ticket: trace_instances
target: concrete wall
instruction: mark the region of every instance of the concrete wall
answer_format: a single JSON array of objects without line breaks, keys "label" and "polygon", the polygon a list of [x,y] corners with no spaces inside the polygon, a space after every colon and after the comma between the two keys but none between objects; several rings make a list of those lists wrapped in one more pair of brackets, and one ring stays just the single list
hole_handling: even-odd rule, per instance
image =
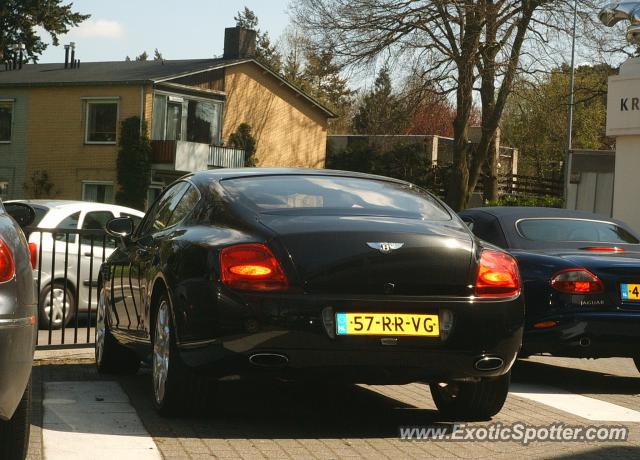
[{"label": "concrete wall", "polygon": [[226,69],[225,86],[227,100],[225,105],[222,138],[227,143],[230,134],[243,122],[249,123],[257,140],[257,148],[256,155],[259,166],[272,167],[323,167],[325,162],[327,127],[327,116],[307,100],[252,63],[247,63]]},{"label": "concrete wall", "polygon": [[612,217],[615,158],[615,151],[600,151],[576,150],[572,152],[570,182],[569,182],[566,208],[580,210],[596,213],[606,217]]},{"label": "concrete wall", "polygon": [[83,181],[107,181],[113,183],[115,193],[117,184],[116,173],[117,145],[97,145],[85,143],[86,107],[85,97],[119,97],[118,129],[121,121],[132,116],[141,116],[141,87],[132,85],[108,85],[100,86],[35,87],[30,89],[28,106],[29,120],[27,147],[27,178],[37,171],[47,171],[53,186],[52,197],[63,199],[81,199]]},{"label": "concrete wall", "polygon": [[5,196],[6,199],[14,199],[24,197],[24,190],[26,159],[27,123],[29,112],[29,90],[0,88],[0,99],[13,99],[12,136],[10,143],[0,143],[0,181],[5,182],[9,182],[8,192]]}]

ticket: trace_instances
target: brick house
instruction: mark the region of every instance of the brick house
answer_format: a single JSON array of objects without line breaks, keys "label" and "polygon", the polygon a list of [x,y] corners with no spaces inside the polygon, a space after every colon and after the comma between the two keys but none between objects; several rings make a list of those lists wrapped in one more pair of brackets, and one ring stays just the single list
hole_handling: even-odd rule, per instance
[{"label": "brick house", "polygon": [[166,183],[189,171],[211,168],[243,165],[245,152],[223,146],[241,122],[250,124],[257,141],[258,166],[324,167],[328,119],[334,115],[321,104],[255,60],[255,32],[237,28],[226,29],[224,57],[217,59],[78,63],[74,60],[58,64],[31,64],[0,69],[0,197],[7,199],[34,196],[34,177],[41,177],[42,170],[47,172],[55,198],[112,202],[115,196],[118,129],[121,121],[134,115],[146,121],[152,141],[152,181],[148,198],[152,199]]}]

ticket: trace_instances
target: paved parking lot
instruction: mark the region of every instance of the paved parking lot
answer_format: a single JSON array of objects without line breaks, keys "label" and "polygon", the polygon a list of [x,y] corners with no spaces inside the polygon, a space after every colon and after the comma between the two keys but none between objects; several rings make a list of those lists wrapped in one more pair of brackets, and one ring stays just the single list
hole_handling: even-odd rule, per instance
[{"label": "paved parking lot", "polygon": [[[591,443],[581,442],[535,442],[525,446],[517,442],[435,441],[431,440],[409,441],[399,439],[399,427],[422,425],[451,428],[453,422],[443,419],[436,411],[426,386],[417,384],[398,386],[355,386],[333,387],[319,382],[315,385],[261,384],[226,382],[219,387],[219,401],[208,416],[176,419],[160,418],[153,410],[149,397],[150,373],[142,370],[138,375],[111,379],[126,395],[159,453],[164,458],[354,458],[510,458],[524,456],[538,458],[558,457],[562,458],[585,457],[637,458],[640,454],[640,376],[630,359],[582,360],[547,358],[534,358],[517,364],[513,378],[515,394],[510,395],[502,412],[490,422],[473,423],[473,427],[486,427],[495,422],[507,425],[517,422],[540,425],[562,422],[568,425],[624,425],[630,428],[629,440],[622,442]],[[88,384],[104,379],[95,373],[91,359],[72,358],[39,360],[34,370],[34,416],[29,459],[54,458],[54,448],[68,437],[69,432],[82,434],[82,442],[75,452],[77,458],[121,458],[123,450],[114,445],[110,452],[95,451],[104,439],[127,441],[126,427],[72,422],[48,426],[43,444],[43,397],[46,408],[59,401],[66,385],[71,385],[70,399]],[[115,433],[116,438],[104,438]]]}]

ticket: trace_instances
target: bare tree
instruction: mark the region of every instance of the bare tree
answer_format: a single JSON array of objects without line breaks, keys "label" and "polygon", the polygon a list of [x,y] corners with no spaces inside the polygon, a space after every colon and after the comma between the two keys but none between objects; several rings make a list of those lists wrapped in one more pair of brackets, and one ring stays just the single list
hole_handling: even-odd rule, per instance
[{"label": "bare tree", "polygon": [[[312,44],[318,47],[332,46],[342,65],[355,67],[373,64],[381,59],[410,67],[418,67],[430,77],[429,85],[444,93],[451,93],[455,99],[453,165],[445,200],[457,211],[466,206],[486,162],[495,163],[488,155],[494,148],[495,137],[504,108],[515,78],[521,73],[544,70],[546,61],[558,58],[557,48],[563,46],[572,25],[573,0],[457,0],[453,1],[431,0],[300,0],[291,6],[294,21],[306,31]],[[477,95],[481,104],[482,134],[479,144],[471,150],[467,135]],[[587,23],[595,19],[597,8],[590,0],[579,0],[580,11],[588,13],[583,18]]]}]

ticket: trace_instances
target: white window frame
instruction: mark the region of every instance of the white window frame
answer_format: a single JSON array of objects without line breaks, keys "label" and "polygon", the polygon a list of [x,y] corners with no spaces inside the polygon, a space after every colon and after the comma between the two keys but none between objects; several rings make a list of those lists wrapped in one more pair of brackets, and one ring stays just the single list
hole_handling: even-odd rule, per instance
[{"label": "white window frame", "polygon": [[[116,96],[117,97],[82,97],[85,105],[85,116],[84,143],[91,145],[117,145],[118,124],[120,117],[120,97]],[[89,141],[89,113],[91,104],[116,104],[117,107],[116,112],[116,140],[112,141]]]},{"label": "white window frame", "polygon": [[[224,114],[226,106],[226,100],[222,100],[213,98],[183,94],[162,90],[154,90],[154,96],[156,95],[166,96],[165,104],[166,106],[170,102],[180,102],[183,104],[181,130],[182,130],[181,135],[182,140],[185,140],[187,136],[187,120],[188,114],[187,105],[190,100],[211,103],[215,103],[220,105],[220,109],[218,113],[218,124],[219,128],[217,138],[212,140],[213,141],[212,145],[222,145],[222,138]],[[166,134],[167,125],[166,121],[166,111],[163,123],[163,139],[158,140],[166,140]]]},{"label": "white window frame", "polygon": [[85,189],[86,185],[108,185],[112,187],[112,201],[108,203],[103,203],[106,204],[112,204],[115,199],[115,193],[114,182],[112,181],[83,180],[82,183],[82,190],[81,197],[82,201],[86,201],[85,198]]},{"label": "white window frame", "polygon": [[0,140],[0,144],[8,144],[12,143],[13,139],[14,126],[15,120],[15,99],[9,98],[0,98],[0,103],[7,103],[7,102],[11,103],[11,123],[9,140]]}]

